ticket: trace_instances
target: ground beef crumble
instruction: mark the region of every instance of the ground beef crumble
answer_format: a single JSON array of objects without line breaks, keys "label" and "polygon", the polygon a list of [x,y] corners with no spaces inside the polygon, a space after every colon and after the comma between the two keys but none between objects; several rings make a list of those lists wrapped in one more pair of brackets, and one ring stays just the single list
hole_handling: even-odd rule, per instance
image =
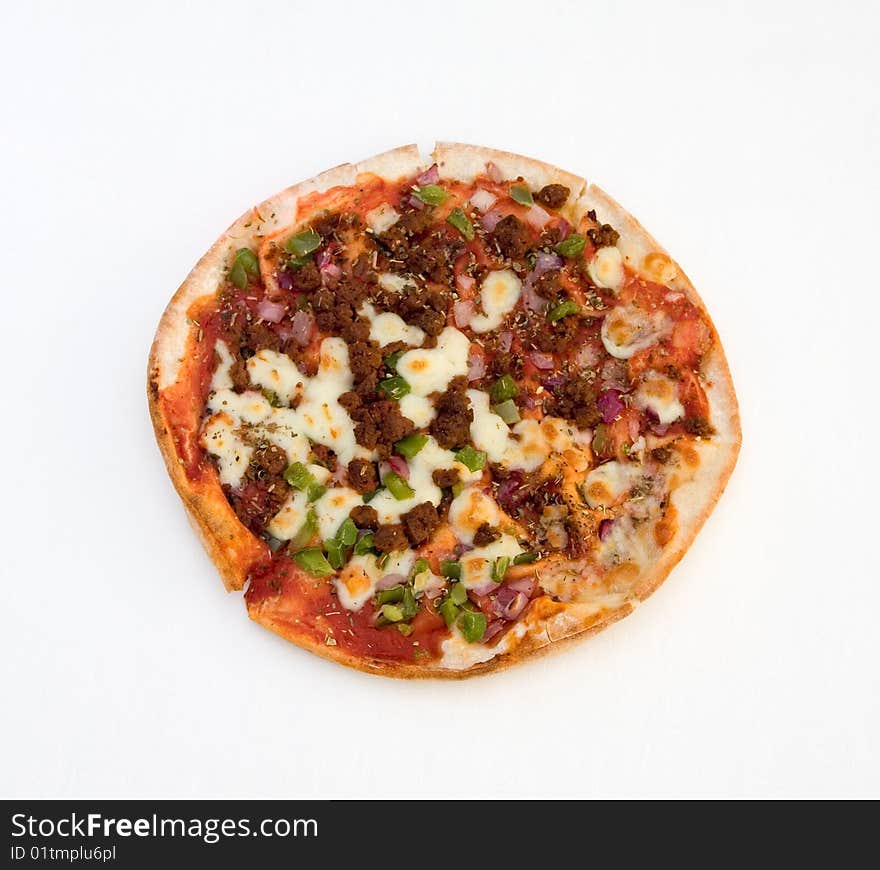
[{"label": "ground beef crumble", "polygon": [[518,259],[524,256],[530,244],[530,235],[525,225],[515,215],[508,215],[497,224],[491,236],[503,256],[512,259]]},{"label": "ground beef crumble", "polygon": [[452,380],[447,389],[435,403],[437,414],[430,427],[431,434],[435,437],[440,446],[448,449],[468,443],[470,439],[470,425],[473,420],[473,413],[466,392],[469,383],[465,377],[457,377]]},{"label": "ground beef crumble", "polygon": [[408,539],[402,524],[388,524],[379,526],[374,535],[374,546],[380,553],[389,553],[398,550],[408,549],[409,545]]},{"label": "ground beef crumble", "polygon": [[354,459],[349,462],[347,469],[349,486],[357,492],[363,494],[374,491],[379,486],[377,472],[374,463],[365,459]]},{"label": "ground beef crumble", "polygon": [[406,534],[411,546],[417,547],[427,541],[440,524],[440,520],[437,510],[431,502],[424,502],[412,509],[401,517]]},{"label": "ground beef crumble", "polygon": [[349,516],[358,528],[374,530],[378,528],[379,524],[377,511],[372,507],[368,505],[358,505],[351,509]]},{"label": "ground beef crumble", "polygon": [[460,473],[456,467],[451,469],[438,469],[433,471],[432,475],[432,479],[435,484],[442,489],[450,488],[460,481]]},{"label": "ground beef crumble", "polygon": [[483,523],[478,528],[474,535],[474,544],[478,547],[484,547],[500,539],[501,533],[497,528],[492,526],[488,523]]},{"label": "ground beef crumble", "polygon": [[551,184],[543,186],[534,196],[534,199],[541,204],[553,209],[559,209],[565,204],[571,192],[569,187],[559,184]]}]

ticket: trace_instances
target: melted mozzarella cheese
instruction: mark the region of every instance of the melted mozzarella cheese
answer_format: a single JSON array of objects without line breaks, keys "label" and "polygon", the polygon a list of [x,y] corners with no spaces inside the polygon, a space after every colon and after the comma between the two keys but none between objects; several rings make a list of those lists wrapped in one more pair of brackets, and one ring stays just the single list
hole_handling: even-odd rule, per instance
[{"label": "melted mozzarella cheese", "polygon": [[400,293],[406,286],[414,286],[414,282],[411,278],[393,273],[387,272],[379,274],[378,279],[379,286],[386,291]]},{"label": "melted mozzarella cheese", "polygon": [[491,410],[489,396],[483,392],[471,389],[467,391],[474,417],[470,427],[472,443],[486,453],[490,461],[511,468],[521,469],[529,472],[537,470],[552,453],[561,453],[574,449],[582,454],[589,441],[588,437],[562,419],[548,416],[539,422],[531,419],[520,420],[511,430],[503,420]]},{"label": "melted mozzarella cheese", "polygon": [[381,490],[369,503],[376,510],[381,524],[397,523],[402,515],[421,503],[429,502],[436,507],[442,498],[442,491],[433,481],[434,470],[456,469],[459,473],[459,479],[465,483],[480,479],[481,472],[472,472],[465,466],[457,461],[451,451],[441,448],[434,438],[429,436],[425,445],[408,463],[409,473],[408,484],[414,494],[407,499],[399,500],[386,489]]},{"label": "melted mozzarella cheese", "polygon": [[416,596],[426,595],[430,598],[434,598],[439,591],[445,586],[446,578],[436,575],[429,569],[415,575],[413,579],[413,591]]},{"label": "melted mozzarella cheese", "polygon": [[678,390],[677,383],[664,376],[657,373],[650,373],[645,378],[635,393],[634,400],[635,405],[641,409],[650,409],[658,416],[660,424],[669,425],[684,416],[684,408],[678,397]]},{"label": "melted mozzarella cheese", "polygon": [[500,539],[486,546],[477,548],[467,552],[460,558],[461,572],[461,582],[469,589],[473,589],[480,594],[485,594],[498,586],[492,579],[492,570],[496,560],[500,557],[506,557],[512,560],[524,550],[515,538],[503,533]]},{"label": "melted mozzarella cheese", "polygon": [[375,233],[380,234],[385,232],[399,220],[400,215],[389,203],[383,203],[366,213],[365,218],[368,227]]},{"label": "melted mozzarella cheese", "polygon": [[379,567],[376,557],[371,554],[353,557],[333,580],[333,584],[340,602],[346,609],[353,611],[359,610],[375,593],[377,583],[384,575],[395,573],[407,576],[412,569],[416,557],[412,550],[391,554],[384,566]]},{"label": "melted mozzarella cheese", "polygon": [[505,651],[507,638],[503,637],[499,643],[493,646],[488,646],[481,643],[470,643],[466,641],[457,626],[453,626],[452,635],[441,644],[442,656],[441,662],[443,668],[451,670],[465,670],[481,663],[488,661]]},{"label": "melted mozzarella cheese", "polygon": [[206,405],[210,411],[225,414],[224,421],[214,421],[210,434],[206,428],[203,438],[204,447],[217,458],[225,474],[221,480],[237,487],[250,459],[252,449],[242,450],[249,441],[267,440],[284,450],[290,462],[305,461],[309,450],[309,439],[333,449],[342,463],[347,463],[358,454],[352,422],[338,401],[339,396],[351,388],[353,380],[349,366],[347,345],[341,338],[328,338],[321,344],[319,369],[314,378],[305,377],[289,358],[273,351],[261,350],[247,361],[249,374],[254,385],[273,390],[285,404],[296,395],[300,400],[297,409],[273,407],[263,395],[251,390],[239,394],[233,391],[229,374],[232,358],[224,343],[218,341],[215,347],[220,363],[212,378],[212,389]]},{"label": "melted mozzarella cheese", "polygon": [[473,444],[480,450],[485,452],[492,463],[501,463],[508,446],[510,430],[505,422],[497,415],[490,410],[490,399],[487,393],[470,388],[467,392],[473,413],[473,420],[470,426],[470,433]]},{"label": "melted mozzarella cheese", "polygon": [[353,507],[363,504],[362,496],[352,489],[345,487],[335,487],[327,490],[314,504],[314,508],[318,523],[319,536],[324,540],[334,537],[340,526],[348,516]]},{"label": "melted mozzarella cheese", "polygon": [[418,428],[426,428],[436,416],[436,409],[431,401],[427,398],[410,393],[403,397],[399,403],[400,410],[402,415],[407,418]]},{"label": "melted mozzarella cheese", "polygon": [[634,463],[623,463],[616,461],[609,461],[592,470],[586,477],[582,485],[582,492],[589,506],[593,508],[610,507],[618,503],[626,496],[641,473],[641,467]]},{"label": "melted mozzarella cheese", "polygon": [[233,488],[238,487],[250,461],[253,449],[241,440],[236,432],[236,426],[231,416],[224,412],[214,414],[208,421],[201,436],[202,447],[217,458],[220,482]]},{"label": "melted mozzarella cheese", "polygon": [[609,354],[619,359],[629,359],[636,353],[652,345],[668,333],[670,325],[667,318],[660,312],[650,315],[633,307],[621,306],[614,309],[605,316],[601,329],[602,342]]},{"label": "melted mozzarella cheese", "polygon": [[306,519],[308,508],[307,493],[299,491],[292,491],[281,508],[268,524],[267,529],[270,534],[277,539],[283,541],[290,540],[302,527]]},{"label": "melted mozzarella cheese", "polygon": [[272,406],[261,394],[250,391],[238,394],[231,390],[224,389],[211,394],[208,399],[207,406],[213,412],[224,412],[234,419],[241,423],[254,424],[259,423],[271,417],[273,412]]},{"label": "melted mozzarella cheese", "polygon": [[[268,524],[267,529],[271,535],[279,540],[290,540],[299,530],[305,521],[309,506],[306,492],[294,490],[288,496],[281,508]],[[323,484],[327,482],[332,475],[325,467],[314,464],[307,464],[306,469],[310,472],[317,482]]]},{"label": "melted mozzarella cheese", "polygon": [[407,324],[401,317],[391,312],[378,313],[373,305],[365,302],[358,313],[370,321],[370,338],[382,347],[401,341],[409,345],[416,346],[421,345],[425,338],[425,334],[421,328]]},{"label": "melted mozzarella cheese", "polygon": [[450,524],[459,540],[467,544],[472,544],[474,536],[481,525],[486,524],[494,527],[498,525],[502,517],[500,509],[494,500],[481,490],[474,487],[466,487],[450,504],[448,516]]},{"label": "melted mozzarella cheese", "polygon": [[291,410],[286,408],[273,409],[272,415],[263,423],[252,427],[250,431],[253,437],[258,440],[266,440],[284,450],[289,463],[300,462],[306,463],[310,450],[310,444],[307,438],[297,434],[296,423]]},{"label": "melted mozzarella cheese", "polygon": [[267,349],[262,349],[249,359],[246,364],[251,383],[262,388],[273,391],[284,404],[288,405],[294,397],[301,394],[304,388],[306,379],[292,360],[286,355]]},{"label": "melted mozzarella cheese", "polygon": [[530,472],[539,468],[546,460],[552,451],[542,425],[539,421],[531,419],[525,419],[518,422],[513,428],[513,433],[517,436],[517,440],[511,440],[504,452],[502,462],[503,466],[526,470]]},{"label": "melted mozzarella cheese", "polygon": [[484,333],[499,327],[506,315],[514,309],[520,297],[522,283],[518,276],[510,269],[491,271],[483,280],[480,290],[480,302],[484,313],[475,315],[469,324],[474,333]]},{"label": "melted mozzarella cheese", "polygon": [[375,560],[368,556],[353,556],[332,581],[339,600],[343,607],[351,611],[358,611],[374,594],[377,578],[374,570]]},{"label": "melted mozzarella cheese", "polygon": [[224,389],[232,389],[233,383],[230,372],[234,360],[224,341],[218,339],[215,343],[215,352],[219,358],[219,362],[212,376],[211,389],[214,392]]},{"label": "melted mozzarella cheese", "polygon": [[587,268],[589,276],[597,286],[617,291],[622,287],[625,277],[622,254],[618,248],[613,246],[605,246],[597,250]]},{"label": "melted mozzarella cheese", "polygon": [[468,357],[470,342],[466,336],[453,327],[446,327],[439,336],[436,348],[420,348],[405,352],[399,359],[396,367],[398,373],[409,383],[412,393],[424,397],[436,392],[443,392],[454,377],[465,375],[468,370]]},{"label": "melted mozzarella cheese", "polygon": [[346,465],[356,454],[356,445],[353,422],[338,401],[339,396],[350,390],[353,384],[353,378],[349,365],[348,347],[342,339],[333,337],[324,340],[320,349],[320,360],[317,374],[305,383],[301,401],[291,417],[297,432],[334,450],[341,462]]}]

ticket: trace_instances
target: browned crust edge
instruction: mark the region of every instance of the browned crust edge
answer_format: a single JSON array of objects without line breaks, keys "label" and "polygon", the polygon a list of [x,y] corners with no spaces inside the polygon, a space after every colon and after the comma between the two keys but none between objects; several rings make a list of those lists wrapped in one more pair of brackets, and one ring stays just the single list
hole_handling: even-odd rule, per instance
[{"label": "browned crust edge", "polygon": [[[185,474],[158,399],[160,390],[174,382],[167,351],[191,331],[185,313],[197,299],[213,293],[232,248],[271,230],[270,213],[276,225],[295,216],[298,197],[339,184],[353,183],[359,173],[372,171],[394,180],[425,166],[414,145],[395,149],[355,165],[346,164],[291,187],[244,214],[215,243],[188,276],[165,309],[151,349],[148,366],[147,393],[153,428],[171,480],[203,545],[219,571],[228,590],[244,588],[247,568],[269,551],[238,522],[215,477],[209,486],[196,486]],[[543,623],[534,624],[512,650],[462,670],[392,663],[361,658],[336,646],[328,646],[275,621],[257,607],[248,609],[251,619],[315,655],[366,673],[404,679],[427,678],[457,679],[493,673],[566,646],[569,642],[593,635],[629,614],[661,585],[691,545],[722,494],[737,461],[741,440],[739,413],[731,375],[721,343],[703,300],[675,261],[678,285],[698,305],[712,328],[716,351],[713,367],[730,416],[730,432],[724,464],[715,479],[703,482],[707,493],[701,510],[677,536],[675,544],[641,580],[632,599],[583,621],[582,626],[554,638]],[[434,154],[443,175],[452,176],[457,168],[465,178],[469,167],[494,161],[508,174],[521,175],[532,184],[563,183],[572,188],[572,200],[582,194],[598,198],[617,222],[616,227],[653,251],[667,253],[633,216],[599,189],[580,178],[541,161],[508,152],[457,143],[437,143]]]}]

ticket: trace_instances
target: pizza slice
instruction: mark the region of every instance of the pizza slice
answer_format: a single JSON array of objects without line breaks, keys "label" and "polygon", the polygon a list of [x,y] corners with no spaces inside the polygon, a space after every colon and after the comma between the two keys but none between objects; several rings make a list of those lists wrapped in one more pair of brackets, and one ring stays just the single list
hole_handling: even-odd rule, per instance
[{"label": "pizza slice", "polygon": [[598,630],[625,616],[658,587],[687,549],[721,493],[736,461],[740,440],[737,402],[721,344],[703,303],[683,272],[636,220],[593,184],[542,162],[481,147],[440,142],[427,162],[412,145],[329,171],[267,200],[237,220],[196,266],[164,311],[150,356],[148,397],[155,430],[170,476],[228,589],[244,592],[250,618],[312,652],[364,671],[398,677],[460,677],[493,670]]}]

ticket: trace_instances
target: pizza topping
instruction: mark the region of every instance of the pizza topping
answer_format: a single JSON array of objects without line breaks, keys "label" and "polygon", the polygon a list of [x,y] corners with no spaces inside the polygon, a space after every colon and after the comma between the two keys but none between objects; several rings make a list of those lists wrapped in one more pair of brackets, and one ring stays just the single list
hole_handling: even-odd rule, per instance
[{"label": "pizza topping", "polygon": [[587,268],[589,276],[598,287],[610,289],[616,291],[621,289],[625,276],[621,252],[618,247],[599,247]]},{"label": "pizza topping", "polygon": [[425,332],[417,326],[411,326],[395,313],[389,312],[378,313],[373,305],[365,303],[359,313],[370,321],[370,329],[369,338],[381,347],[385,347],[398,342],[402,342],[408,345],[417,346],[422,344],[425,338]]},{"label": "pizza topping", "polygon": [[397,524],[389,524],[380,526],[374,536],[374,546],[379,552],[388,553],[398,550],[404,550],[408,548],[409,544],[403,525],[399,523]]},{"label": "pizza topping", "polygon": [[[497,248],[503,256],[512,259],[518,259],[524,256],[530,244],[530,238],[527,230],[519,219],[514,215],[509,215],[500,219],[491,231]],[[484,217],[484,227],[486,222]]]},{"label": "pizza topping", "polygon": [[357,527],[361,529],[369,529],[375,531],[378,527],[378,512],[370,505],[357,505],[350,511],[350,517]]},{"label": "pizza topping", "polygon": [[416,395],[425,397],[431,394],[445,391],[454,377],[467,375],[470,343],[465,335],[453,327],[447,327],[439,334],[436,347],[411,350],[404,353],[397,362],[397,371]]},{"label": "pizza topping", "polygon": [[490,192],[482,188],[477,188],[470,198],[470,202],[476,209],[482,213],[488,212],[497,201],[497,196]]},{"label": "pizza topping", "polygon": [[474,226],[461,208],[455,207],[446,218],[448,224],[456,228],[466,240],[470,241],[474,239],[475,233]]},{"label": "pizza topping", "polygon": [[470,424],[474,417],[466,391],[468,380],[463,377],[456,377],[450,383],[448,387],[435,402],[436,416],[431,425],[431,432],[441,447],[452,448],[468,442]]},{"label": "pizza topping", "polygon": [[620,234],[610,225],[606,223],[589,229],[587,235],[594,246],[598,249],[615,246],[619,240]]},{"label": "pizza topping", "polygon": [[[591,212],[569,222],[553,212],[569,205],[571,189],[552,183],[533,193],[521,179],[506,182],[496,170],[467,183],[440,179],[436,166],[396,185],[365,183],[343,208],[337,194],[315,195],[316,217],[235,252],[207,329],[211,370],[204,377],[206,400],[200,443],[216,464],[218,478],[242,523],[272,546],[270,580],[256,579],[248,596],[294,594],[305,587],[316,611],[306,617],[334,625],[334,643],[360,644],[373,655],[413,659],[414,651],[481,661],[541,591],[576,599],[581,578],[546,577],[547,557],[587,562],[597,578],[647,558],[645,547],[662,547],[674,536],[663,473],[685,467],[675,443],[713,436],[699,366],[712,341],[711,328],[688,297],[634,274],[618,248],[618,232]],[[458,645],[480,648],[466,655]]]},{"label": "pizza topping", "polygon": [[684,408],[678,397],[678,384],[663,375],[656,373],[648,373],[634,394],[634,403],[637,407],[650,410],[660,424],[665,425],[671,424],[684,416]]},{"label": "pizza topping", "polygon": [[475,333],[484,333],[498,328],[507,314],[513,310],[519,300],[522,284],[518,276],[510,268],[491,272],[485,277],[480,288],[480,303],[483,313],[479,313],[472,317],[469,326]]},{"label": "pizza topping", "polygon": [[562,207],[566,202],[570,195],[570,188],[560,184],[552,184],[546,185],[533,197],[540,203],[552,209],[556,210]]},{"label": "pizza topping", "polygon": [[515,184],[511,186],[509,191],[511,199],[520,204],[526,206],[532,206],[534,202],[532,195],[528,188],[522,184]]},{"label": "pizza topping", "polygon": [[622,306],[614,309],[604,318],[601,329],[602,344],[610,355],[619,359],[629,359],[638,352],[651,346],[668,332],[668,324],[662,312],[655,312],[653,316],[633,307]]},{"label": "pizza topping", "polygon": [[440,525],[440,518],[434,505],[430,502],[423,502],[402,516],[402,520],[406,534],[411,546],[415,548],[425,543]]},{"label": "pizza topping", "polygon": [[480,547],[490,544],[496,541],[501,537],[501,533],[497,527],[492,526],[488,523],[482,523],[474,534],[474,542],[475,546]]},{"label": "pizza topping", "polygon": [[370,211],[365,216],[366,223],[372,232],[379,234],[383,233],[390,229],[400,218],[400,214],[391,206],[387,203],[383,203]]},{"label": "pizza topping", "polygon": [[581,256],[585,248],[586,242],[585,238],[578,234],[572,234],[569,237],[555,245],[555,249],[556,253],[563,257],[570,259],[575,259]]}]

